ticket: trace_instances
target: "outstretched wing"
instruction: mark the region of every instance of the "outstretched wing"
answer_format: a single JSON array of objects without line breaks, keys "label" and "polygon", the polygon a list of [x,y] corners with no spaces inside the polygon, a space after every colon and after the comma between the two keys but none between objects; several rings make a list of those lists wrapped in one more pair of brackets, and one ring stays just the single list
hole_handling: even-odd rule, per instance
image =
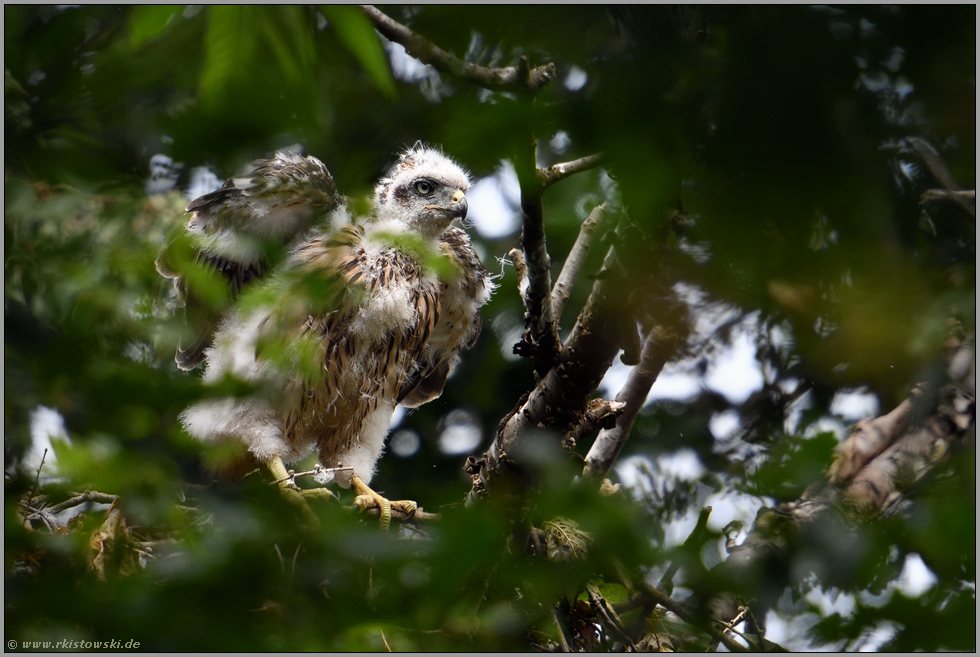
[{"label": "outstretched wing", "polygon": [[[192,215],[186,225],[186,234],[191,239],[195,263],[215,273],[226,286],[228,298],[233,299],[248,285],[282,260],[289,246],[305,235],[318,220],[341,206],[341,200],[332,177],[325,165],[315,157],[304,157],[293,152],[281,151],[274,158],[254,161],[248,174],[228,180],[221,188],[192,200],[185,210]],[[172,264],[171,243],[157,259],[157,269],[164,276],[172,279],[180,297],[184,302],[186,332],[179,342],[175,359],[181,369],[190,370],[201,362],[222,314],[187,285],[186,277]]]}]

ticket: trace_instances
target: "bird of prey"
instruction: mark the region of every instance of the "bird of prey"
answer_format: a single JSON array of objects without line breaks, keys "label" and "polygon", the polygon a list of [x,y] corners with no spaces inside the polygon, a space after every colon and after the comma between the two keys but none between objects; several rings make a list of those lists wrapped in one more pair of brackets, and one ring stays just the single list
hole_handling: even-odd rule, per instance
[{"label": "bird of prey", "polygon": [[[317,451],[321,466],[349,468],[337,481],[378,504],[385,529],[390,517],[390,502],[369,488],[396,404],[414,407],[439,397],[460,350],[473,346],[481,330],[481,307],[488,301],[495,284],[477,256],[466,232],[452,223],[466,217],[469,179],[464,169],[436,149],[419,144],[405,151],[376,188],[372,215],[353,220],[339,204],[329,174],[317,160],[281,153],[272,164],[259,162],[250,187],[233,182],[188,206],[195,212],[187,229],[206,211],[205,222],[233,224],[237,233],[290,235],[313,214],[328,217],[291,248],[284,263],[259,283],[261,302],[239,304],[220,321],[211,346],[204,348],[204,382],[216,382],[229,375],[265,386],[251,397],[201,401],[180,415],[186,431],[203,441],[241,440],[255,458],[267,464],[278,481],[289,479],[284,465]],[[265,206],[256,201],[252,188],[262,190]],[[207,241],[210,257],[220,240]]]}]

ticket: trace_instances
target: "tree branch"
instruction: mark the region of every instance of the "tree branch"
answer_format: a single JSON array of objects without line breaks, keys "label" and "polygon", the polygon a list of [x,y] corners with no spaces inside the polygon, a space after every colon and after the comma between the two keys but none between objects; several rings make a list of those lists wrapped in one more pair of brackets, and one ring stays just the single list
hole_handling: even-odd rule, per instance
[{"label": "tree branch", "polygon": [[49,512],[56,514],[67,509],[86,503],[90,502],[110,504],[119,498],[118,496],[94,491],[87,491],[63,502],[47,508]]},{"label": "tree branch", "polygon": [[[911,473],[911,481],[919,481],[929,471],[945,459],[952,444],[963,440],[975,422],[975,357],[965,372],[954,373],[955,367],[950,368],[952,382],[935,395],[920,387],[890,413],[869,422],[861,423],[842,445],[831,471],[831,483],[814,495],[805,493],[799,500],[760,510],[752,529],[742,545],[732,547],[727,560],[717,568],[731,579],[733,586],[751,588],[764,573],[785,572],[791,544],[813,527],[835,508],[865,519],[882,516],[894,509],[904,499],[897,480],[900,472]],[[732,595],[724,594],[711,601],[710,606],[716,615],[732,617],[736,604]],[[763,608],[775,600],[761,600]],[[912,420],[917,417],[925,418],[917,423]]]},{"label": "tree branch", "polygon": [[514,353],[532,359],[538,378],[542,377],[554,366],[558,359],[560,346],[551,300],[551,261],[547,250],[542,201],[543,189],[536,178],[536,147],[533,135],[529,134],[530,150],[518,153],[517,164],[518,174],[521,190],[522,228],[521,239],[526,267],[528,284],[524,297],[526,310],[525,321],[526,327],[521,340],[514,348]]},{"label": "tree branch", "polygon": [[591,435],[598,430],[610,428],[615,425],[616,420],[624,411],[626,404],[618,401],[608,401],[600,399],[593,399],[579,424],[564,437],[563,448],[572,449],[584,438]]},{"label": "tree branch", "polygon": [[844,486],[853,479],[856,474],[862,470],[869,461],[880,454],[901,435],[908,425],[911,418],[914,397],[921,392],[916,387],[908,397],[888,414],[872,419],[865,419],[858,422],[849,437],[835,451],[835,457],[828,472],[830,483],[837,486]]},{"label": "tree branch", "polygon": [[679,339],[677,332],[659,325],[653,328],[648,335],[641,354],[640,362],[630,374],[625,385],[617,395],[616,401],[625,403],[625,407],[612,429],[602,429],[587,455],[583,474],[598,481],[606,475],[624,446],[636,417],[643,406],[650,390],[666,363],[675,353]]},{"label": "tree branch", "polygon": [[719,622],[712,619],[707,623],[703,623],[704,615],[685,604],[671,598],[665,593],[641,580],[640,585],[645,596],[651,599],[657,604],[672,612],[686,622],[707,629],[708,633],[716,640],[722,642],[730,652],[748,652],[748,648],[735,641],[724,632],[714,627],[714,622]]},{"label": "tree branch", "polygon": [[537,169],[537,178],[542,190],[574,174],[594,168],[603,162],[604,157],[601,153],[588,156],[571,161],[554,165],[545,169]]},{"label": "tree branch", "polygon": [[604,220],[608,214],[604,203],[593,209],[582,225],[578,236],[563,266],[560,274],[551,293],[551,300],[553,317],[555,324],[559,322],[564,309],[580,271],[589,255],[594,241]]},{"label": "tree branch", "polygon": [[619,349],[618,313],[629,291],[629,286],[618,271],[614,247],[610,247],[603,265],[606,274],[596,280],[588,300],[560,353],[558,364],[547,373],[518,407],[502,421],[496,437],[482,459],[470,463],[468,467],[474,485],[468,496],[468,501],[473,501],[490,491],[495,479],[503,472],[511,472],[503,465],[509,461],[508,454],[516,449],[532,428],[541,427],[563,434],[578,425],[591,397]]},{"label": "tree branch", "polygon": [[536,151],[532,136],[532,147],[527,157],[521,157],[519,173],[523,222],[521,239],[527,268],[528,282],[526,292],[522,289],[526,310],[526,329],[521,341],[515,348],[515,353],[532,359],[539,378],[545,375],[556,363],[559,349],[558,320],[564,308],[578,272],[588,254],[599,226],[605,217],[605,205],[593,211],[583,224],[576,242],[566,261],[566,266],[553,290],[551,283],[551,261],[547,249],[543,217],[542,194],[548,186],[566,177],[597,165],[602,157],[595,155],[545,169],[535,167]]},{"label": "tree branch", "polygon": [[461,60],[391,18],[372,5],[362,5],[361,10],[373,23],[376,29],[387,38],[404,46],[407,52],[424,63],[431,65],[441,72],[451,75],[460,80],[489,89],[495,90],[528,93],[534,93],[557,76],[556,69],[553,63],[531,69],[526,65],[500,68],[492,68],[480,66]]},{"label": "tree branch", "polygon": [[968,193],[963,193],[962,189],[936,150],[926,140],[919,138],[911,138],[911,142],[933,175],[943,186],[946,192],[946,196],[958,204],[972,217],[976,218],[975,199],[975,189],[971,197]]}]

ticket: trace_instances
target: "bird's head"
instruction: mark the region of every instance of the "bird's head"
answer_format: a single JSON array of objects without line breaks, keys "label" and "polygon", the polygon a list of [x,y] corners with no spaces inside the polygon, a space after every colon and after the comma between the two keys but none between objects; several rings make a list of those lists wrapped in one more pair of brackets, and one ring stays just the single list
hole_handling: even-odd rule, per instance
[{"label": "bird's head", "polygon": [[401,221],[410,229],[428,237],[436,237],[446,230],[454,219],[465,219],[467,211],[467,201],[465,194],[469,187],[469,177],[461,167],[437,149],[419,143],[401,154],[398,161],[378,184],[375,191],[375,201],[379,217]]}]

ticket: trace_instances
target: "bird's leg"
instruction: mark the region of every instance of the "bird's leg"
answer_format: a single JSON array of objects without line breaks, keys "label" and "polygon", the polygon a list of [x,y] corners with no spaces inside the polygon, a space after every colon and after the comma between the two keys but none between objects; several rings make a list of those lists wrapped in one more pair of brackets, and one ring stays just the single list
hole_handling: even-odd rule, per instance
[{"label": "bird's leg", "polygon": [[358,475],[352,475],[352,486],[357,494],[354,503],[354,507],[361,511],[371,507],[372,503],[377,506],[380,512],[380,523],[383,531],[387,531],[390,525],[391,511],[393,503],[405,516],[411,517],[417,509],[417,504],[413,501],[400,501],[392,502],[371,489]]}]

